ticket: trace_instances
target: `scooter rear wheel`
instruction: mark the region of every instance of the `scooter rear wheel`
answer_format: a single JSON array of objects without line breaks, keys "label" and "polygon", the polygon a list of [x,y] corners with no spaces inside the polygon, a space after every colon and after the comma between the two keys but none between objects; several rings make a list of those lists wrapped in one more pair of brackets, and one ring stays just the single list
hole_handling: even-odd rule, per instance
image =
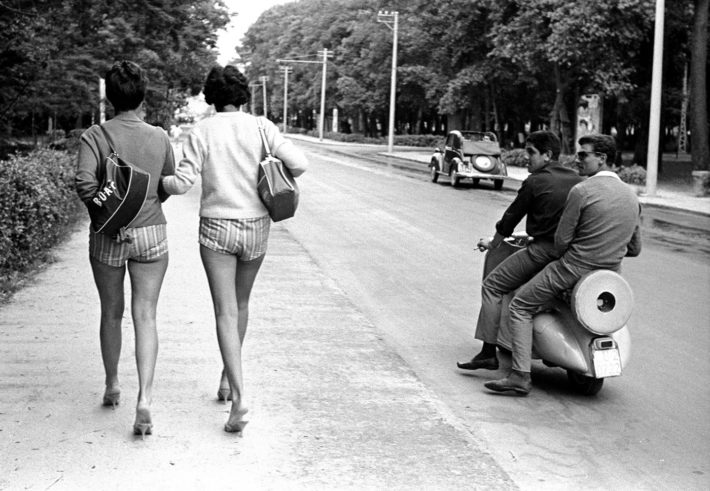
[{"label": "scooter rear wheel", "polygon": [[597,394],[601,389],[604,382],[603,378],[598,379],[580,374],[571,370],[567,370],[568,380],[575,391],[581,394],[591,396]]}]

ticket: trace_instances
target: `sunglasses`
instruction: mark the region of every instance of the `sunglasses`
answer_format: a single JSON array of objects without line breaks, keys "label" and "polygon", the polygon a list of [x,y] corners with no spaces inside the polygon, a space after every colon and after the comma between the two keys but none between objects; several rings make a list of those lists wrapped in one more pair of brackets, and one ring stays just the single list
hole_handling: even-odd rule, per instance
[{"label": "sunglasses", "polygon": [[594,152],[578,151],[577,154],[577,159],[581,161],[582,160],[586,159],[587,157],[591,155],[595,155],[599,156],[604,155],[603,153],[599,152]]}]

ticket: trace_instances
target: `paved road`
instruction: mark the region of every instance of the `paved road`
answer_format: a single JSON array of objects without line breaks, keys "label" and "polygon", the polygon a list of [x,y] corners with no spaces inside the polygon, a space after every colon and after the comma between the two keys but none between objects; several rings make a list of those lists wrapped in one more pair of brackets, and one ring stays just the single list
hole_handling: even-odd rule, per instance
[{"label": "paved road", "polygon": [[[500,373],[458,374],[454,361],[469,358],[479,345],[472,340],[473,320],[478,308],[482,255],[472,250],[477,238],[491,234],[494,224],[514,194],[473,188],[452,189],[446,184],[430,184],[425,177],[392,167],[330,154],[321,147],[302,144],[312,152],[313,168],[304,179],[303,215],[309,218],[287,224],[291,233],[341,287],[431,390],[435,391],[474,434],[483,438],[495,459],[522,488],[705,489],[710,485],[710,389],[705,382],[710,374],[710,336],[707,326],[710,310],[707,300],[710,274],[705,234],[705,252],[650,236],[641,258],[627,260],[624,269],[638,300],[630,325],[634,341],[632,361],[622,378],[609,380],[596,398],[577,397],[568,391],[563,371],[537,366],[533,374],[535,390],[529,398],[519,399],[485,394],[482,383]],[[659,229],[649,222],[647,231]]]}]

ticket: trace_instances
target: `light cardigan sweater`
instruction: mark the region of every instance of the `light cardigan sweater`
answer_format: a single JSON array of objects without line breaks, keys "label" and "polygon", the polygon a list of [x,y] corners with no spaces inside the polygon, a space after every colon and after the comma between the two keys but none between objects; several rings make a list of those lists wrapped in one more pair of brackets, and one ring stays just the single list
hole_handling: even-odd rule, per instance
[{"label": "light cardigan sweater", "polygon": [[638,256],[641,251],[640,221],[641,207],[635,194],[631,187],[622,181],[616,173],[608,171],[602,171],[577,184],[571,189],[555,235],[555,244],[558,251],[562,253],[562,261],[589,269],[618,269],[624,256]]},{"label": "light cardigan sweater", "polygon": [[[183,194],[193,186],[199,175],[202,179],[202,191],[199,215],[203,217],[237,219],[261,217],[268,214],[257,193],[258,164],[265,155],[257,124],[257,118],[247,113],[237,112],[221,112],[202,120],[195,125],[183,146],[183,155],[174,175],[164,177],[161,184],[169,194]],[[307,162],[302,152],[282,136],[275,125],[266,118],[260,117],[273,155],[281,159],[294,175],[298,176],[306,170]]]}]

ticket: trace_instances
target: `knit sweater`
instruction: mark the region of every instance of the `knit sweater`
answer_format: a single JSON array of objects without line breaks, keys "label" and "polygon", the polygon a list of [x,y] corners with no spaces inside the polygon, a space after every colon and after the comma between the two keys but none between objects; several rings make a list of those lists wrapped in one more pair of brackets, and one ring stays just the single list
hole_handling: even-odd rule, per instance
[{"label": "knit sweater", "polygon": [[[158,187],[160,176],[174,173],[174,157],[168,136],[162,129],[145,123],[133,113],[121,113],[102,125],[113,142],[120,157],[150,174],[150,183],[146,200],[140,212],[131,223],[131,227],[140,227],[166,223],[158,193]],[[104,166],[105,158],[110,154],[109,145],[98,125],[94,125],[85,131],[81,137],[77,161],[77,170],[75,178],[76,190],[83,202],[88,203],[95,195],[99,187],[99,165]]]},{"label": "knit sweater", "polygon": [[561,259],[567,263],[591,269],[616,269],[620,264],[624,256],[636,256],[641,252],[640,219],[641,207],[632,189],[613,172],[603,171],[574,186],[570,191],[555,236],[555,245],[559,252],[563,254]]},{"label": "knit sweater", "polygon": [[[266,156],[257,125],[257,118],[247,113],[237,111],[217,113],[196,123],[184,144],[182,156],[174,176],[163,177],[163,187],[169,194],[182,194],[191,188],[200,175],[202,180],[202,191],[199,215],[203,217],[233,219],[262,217],[268,214],[257,193],[258,163]],[[307,162],[302,152],[291,142],[283,137],[273,123],[265,118],[258,118],[262,121],[272,154],[281,159],[296,177],[306,170]]]}]

